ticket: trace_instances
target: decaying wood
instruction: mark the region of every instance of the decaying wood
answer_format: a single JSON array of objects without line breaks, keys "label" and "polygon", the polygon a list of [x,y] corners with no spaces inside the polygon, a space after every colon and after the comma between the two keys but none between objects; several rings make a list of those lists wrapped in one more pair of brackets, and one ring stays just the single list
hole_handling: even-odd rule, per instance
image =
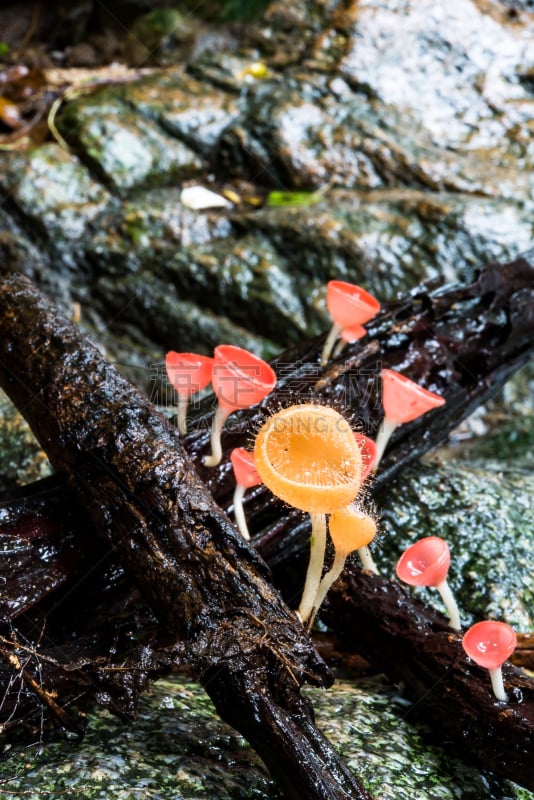
[{"label": "decaying wood", "polygon": [[[332,680],[328,669],[316,653],[293,612],[286,607],[270,583],[264,563],[242,539],[191,468],[178,434],[145,398],[112,368],[70,322],[62,321],[39,292],[22,276],[11,276],[0,282],[0,383],[25,416],[55,468],[63,474],[69,486],[136,585],[158,620],[160,638],[174,648],[174,664],[203,683],[222,717],[232,723],[251,741],[288,798],[365,798],[366,793],[313,724],[310,706],[298,693],[303,682],[327,686]],[[23,662],[15,647],[14,656]]]},{"label": "decaying wood", "polygon": [[[296,347],[278,359],[278,370],[283,376],[271,401],[272,407],[313,398],[352,412],[352,422],[372,433],[377,427],[381,414],[376,376],[380,366],[392,366],[446,397],[447,405],[421,421],[399,429],[388,451],[373,489],[379,490],[411,460],[439,442],[477,405],[485,400],[526,360],[533,343],[532,295],[534,252],[508,265],[491,265],[481,270],[470,284],[430,292],[425,287],[389,307],[371,326],[368,345],[349,347],[324,373],[317,368],[321,341]],[[377,643],[364,652],[397,681],[401,662],[404,666],[403,679],[415,699],[424,698],[417,707],[435,715],[431,689],[438,674],[456,670],[458,651],[442,645],[446,623],[435,612],[414,606],[405,592],[402,604],[405,641],[383,624],[388,604],[396,602],[398,586],[386,584],[378,594],[372,590],[372,578],[359,571],[357,581],[350,581],[350,596],[343,582],[330,603],[358,604],[358,593],[372,592],[374,613],[356,615],[366,630],[354,641]],[[247,511],[258,549],[276,569],[275,578],[283,583],[294,573],[294,560],[307,546],[308,529],[305,517],[281,508],[261,487],[249,493]],[[487,721],[498,726],[496,738],[483,736],[484,721],[474,728],[474,736],[462,739],[462,750],[487,766],[519,782],[531,781],[531,774],[521,766],[521,755],[508,758],[500,765],[495,761],[495,750],[509,717],[483,705]],[[231,501],[232,479],[227,458],[217,470],[204,471],[199,460],[207,448],[207,418],[199,418],[185,443],[216,499],[228,508]],[[486,676],[475,669],[470,678],[472,690],[464,693],[464,718],[467,732],[480,711],[479,695],[490,699]],[[234,446],[250,443],[250,435],[266,412],[265,408],[241,414],[241,425],[222,439],[226,453]],[[523,702],[515,705],[511,731],[532,730],[531,682],[527,682]],[[170,658],[156,647],[144,659],[145,677],[154,677]],[[75,578],[75,570],[58,550],[54,568],[67,580]],[[16,617],[23,593],[14,574],[10,597],[12,615]],[[438,713],[454,728],[458,718],[452,705],[445,703]],[[68,493],[52,480],[47,490],[51,498],[62,493],[64,504],[73,507]],[[328,614],[332,627],[344,635],[343,615]],[[13,526],[25,502],[7,504]],[[421,665],[415,643],[423,630],[426,647],[421,650]],[[466,686],[464,657],[456,695]],[[98,660],[88,641],[84,664]],[[104,667],[98,676],[89,669],[92,681],[111,679]],[[124,606],[141,629],[148,621]],[[47,520],[48,499],[41,498],[41,519]],[[377,638],[371,634],[377,621],[382,634]],[[114,682],[109,688],[111,697],[119,690]],[[410,658],[406,658],[407,641],[411,641]],[[57,670],[55,676],[60,685],[63,679]],[[99,658],[104,658],[106,647],[101,647]],[[285,587],[287,596],[297,593]],[[509,672],[508,680],[517,679]],[[97,604],[97,591],[92,600]]]}]

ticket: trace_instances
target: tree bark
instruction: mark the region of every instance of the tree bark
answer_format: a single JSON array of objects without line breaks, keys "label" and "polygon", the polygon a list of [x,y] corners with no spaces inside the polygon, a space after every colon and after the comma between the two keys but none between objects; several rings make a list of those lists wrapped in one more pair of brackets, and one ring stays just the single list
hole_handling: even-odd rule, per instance
[{"label": "tree bark", "polygon": [[243,540],[200,481],[184,451],[179,434],[153,406],[112,367],[73,325],[59,318],[43,296],[24,277],[14,275],[0,282],[0,383],[25,416],[40,443],[118,559],[140,589],[183,670],[201,681],[222,715],[250,738],[288,798],[365,798],[367,794],[312,723],[311,710],[298,692],[303,682],[328,686],[332,677],[305,634],[294,613],[286,607],[270,583],[267,566]]}]

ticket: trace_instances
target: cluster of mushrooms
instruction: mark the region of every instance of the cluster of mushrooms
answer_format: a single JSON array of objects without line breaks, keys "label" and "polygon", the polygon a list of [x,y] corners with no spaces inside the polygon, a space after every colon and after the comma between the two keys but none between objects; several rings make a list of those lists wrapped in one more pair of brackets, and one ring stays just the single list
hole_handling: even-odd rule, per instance
[{"label": "cluster of mushrooms", "polygon": [[[297,509],[309,513],[312,527],[308,568],[298,611],[302,624],[311,629],[317,612],[331,587],[343,570],[347,557],[356,550],[364,569],[377,572],[369,547],[377,532],[377,522],[358,498],[365,483],[376,471],[389,439],[398,425],[404,424],[444,404],[444,399],[391,369],[383,369],[381,375],[384,416],[375,441],[352,429],[341,413],[330,407],[308,403],[284,408],[269,417],[257,434],[253,452],[242,448],[235,448],[230,455],[236,483],[233,501],[235,523],[243,537],[250,540],[242,499],[247,489],[262,483],[278,498]],[[246,350],[232,345],[219,345],[211,357],[189,353],[169,352],[166,357],[167,375],[178,396],[178,428],[183,435],[187,430],[187,409],[191,397],[211,384],[218,400],[211,433],[211,454],[204,458],[204,466],[214,467],[222,460],[221,431],[229,414],[261,402],[275,387],[277,376],[269,364]],[[409,585],[436,587],[449,614],[450,628],[461,631],[460,613],[446,579],[451,558],[447,543],[438,536],[429,536],[414,543],[403,553],[396,566],[397,577]],[[341,281],[330,281],[327,287],[327,306],[333,322],[321,355],[321,365],[325,365],[335,350],[366,335],[365,324],[381,310],[378,301],[360,287]],[[465,634],[462,641],[465,652],[477,665],[488,668],[495,697],[504,703],[508,700],[503,684],[501,666],[516,649],[515,631],[506,623],[487,620],[476,623]],[[335,554],[329,570],[323,575],[328,530]]]}]

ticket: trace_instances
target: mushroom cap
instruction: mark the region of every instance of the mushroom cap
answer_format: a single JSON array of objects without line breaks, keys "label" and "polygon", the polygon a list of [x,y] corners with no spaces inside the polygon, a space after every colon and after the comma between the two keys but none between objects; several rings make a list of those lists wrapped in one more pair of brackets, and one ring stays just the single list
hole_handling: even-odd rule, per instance
[{"label": "mushroom cap", "polygon": [[367,335],[367,330],[359,324],[355,326],[347,327],[342,329],[340,336],[344,342],[351,343],[356,341],[363,337]]},{"label": "mushroom cap", "polygon": [[415,419],[430,410],[445,404],[445,399],[438,395],[425,389],[398,372],[388,369],[383,369],[381,373],[382,381],[382,401],[386,418],[402,424]]},{"label": "mushroom cap", "polygon": [[166,354],[165,365],[169,381],[180,396],[188,397],[202,390],[210,383],[212,376],[213,358],[193,353],[182,353],[171,351]]},{"label": "mushroom cap", "polygon": [[355,431],[354,436],[355,440],[360,448],[362,460],[362,473],[361,478],[362,482],[366,479],[370,472],[373,464],[375,460],[377,451],[375,441],[365,435]]},{"label": "mushroom cap", "polygon": [[361,511],[353,503],[333,513],[329,518],[329,532],[337,552],[347,555],[356,550],[369,544],[376,535],[377,527],[375,520]]},{"label": "mushroom cap", "polygon": [[254,453],[247,450],[241,447],[239,448],[234,448],[230,454],[230,458],[237,483],[247,488],[253,487],[262,483],[261,478],[256,469],[254,459]]},{"label": "mushroom cap", "polygon": [[463,637],[462,644],[467,655],[480,666],[491,670],[498,669],[512,655],[517,643],[517,638],[514,629],[506,623],[497,621],[486,620],[477,623],[470,627]]},{"label": "mushroom cap", "polygon": [[311,513],[330,513],[349,504],[353,500],[360,488],[362,463],[360,449],[354,438],[353,432],[343,416],[330,407],[303,403],[283,409],[269,418],[259,431],[255,442],[254,455],[257,470],[266,486],[278,497],[292,506]]},{"label": "mushroom cap", "polygon": [[436,586],[443,582],[446,578],[450,563],[450,551],[446,542],[438,536],[430,536],[419,540],[406,549],[398,561],[396,567],[397,576],[404,582],[414,586]]},{"label": "mushroom cap", "polygon": [[342,328],[355,328],[368,321],[377,314],[380,309],[380,303],[371,295],[359,286],[342,281],[333,280],[328,282],[326,299],[328,310],[334,322]]},{"label": "mushroom cap", "polygon": [[214,360],[212,378],[212,384],[220,405],[231,411],[250,407],[260,402],[271,392],[276,383],[276,374],[269,364],[243,348],[231,345],[218,345],[214,351]]}]

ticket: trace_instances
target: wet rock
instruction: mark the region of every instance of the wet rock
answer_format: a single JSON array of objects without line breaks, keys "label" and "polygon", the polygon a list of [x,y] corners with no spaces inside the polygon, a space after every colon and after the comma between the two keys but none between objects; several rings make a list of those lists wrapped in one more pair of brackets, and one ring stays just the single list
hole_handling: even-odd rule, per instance
[{"label": "wet rock", "polygon": [[[486,617],[505,620],[521,631],[528,632],[534,628],[534,577],[531,566],[534,560],[534,543],[531,534],[534,523],[534,510],[531,502],[534,486],[532,470],[522,469],[505,462],[465,463],[452,461],[447,463],[427,462],[409,470],[397,479],[378,500],[382,534],[372,548],[382,571],[393,576],[396,561],[405,548],[421,537],[432,535],[440,536],[448,542],[452,555],[449,582],[457,598],[463,625]],[[443,610],[437,593],[431,589],[418,589],[425,599]]]},{"label": "wet rock", "polygon": [[61,133],[69,144],[82,153],[83,160],[100,179],[116,193],[123,194],[133,188],[144,189],[159,185],[173,185],[185,178],[200,173],[202,161],[188,146],[163,132],[155,122],[144,119],[122,99],[124,88],[117,90],[103,90],[92,95],[83,102],[69,105],[62,117]]},{"label": "wet rock", "polygon": [[2,174],[0,180],[1,189],[24,219],[26,229],[37,229],[44,238],[54,241],[57,236],[64,240],[79,240],[96,216],[110,202],[110,195],[100,183],[92,179],[85,168],[75,156],[66,152],[55,144],[48,144],[26,153],[4,154]]},{"label": "wet rock", "polygon": [[[324,4],[304,0],[296,4],[275,3],[239,43],[234,28],[222,49],[193,53],[188,67],[163,70],[132,83],[111,86],[64,101],[56,120],[61,135],[74,147],[77,157],[52,144],[28,154],[3,154],[4,174],[0,187],[7,214],[0,238],[1,269],[23,268],[35,276],[69,314],[74,302],[82,303],[85,320],[109,352],[125,354],[124,339],[129,337],[136,371],[145,357],[161,362],[163,351],[180,336],[183,349],[206,349],[219,340],[246,342],[264,355],[327,327],[323,283],[334,277],[361,283],[383,301],[429,277],[453,280],[481,261],[512,258],[531,244],[533,195],[532,102],[532,28],[523,12],[514,19],[498,4],[482,8],[471,0],[457,0],[445,11],[423,4],[374,3]],[[320,203],[310,206],[265,207],[255,211],[239,201],[239,181],[246,181],[260,199],[271,188],[325,191]],[[232,189],[236,205],[229,213],[187,213],[177,199],[188,178],[217,192]],[[299,30],[299,42],[281,70],[277,59],[293,31]]]},{"label": "wet rock", "polygon": [[[88,800],[103,798],[130,800],[140,794],[150,800],[207,798],[221,800],[275,800],[280,796],[266,774],[262,764],[240,736],[218,719],[210,702],[201,688],[178,679],[159,681],[141,700],[137,719],[126,728],[124,724],[101,709],[90,715],[87,734],[81,745],[58,742],[50,746],[41,754],[24,753],[0,766],[0,776],[6,792],[24,791],[28,798],[37,800],[45,793],[78,793]],[[471,798],[478,800],[531,800],[532,795],[511,783],[484,776],[442,749],[429,727],[415,721],[396,690],[380,676],[364,677],[343,677],[327,692],[307,690],[316,711],[317,723],[362,778],[371,795],[386,800],[452,800]]]},{"label": "wet rock", "polygon": [[213,166],[218,156],[219,139],[224,131],[240,113],[239,101],[236,95],[239,85],[235,76],[243,66],[243,60],[233,60],[229,77],[234,76],[233,91],[227,92],[212,88],[208,83],[197,80],[186,73],[174,70],[168,73],[138,82],[127,88],[127,100],[144,117],[154,119],[172,136],[184,142],[207,159]]},{"label": "wet rock", "polygon": [[0,491],[8,491],[17,486],[37,480],[51,474],[51,467],[46,456],[37,443],[27,424],[2,391],[0,391]]}]

